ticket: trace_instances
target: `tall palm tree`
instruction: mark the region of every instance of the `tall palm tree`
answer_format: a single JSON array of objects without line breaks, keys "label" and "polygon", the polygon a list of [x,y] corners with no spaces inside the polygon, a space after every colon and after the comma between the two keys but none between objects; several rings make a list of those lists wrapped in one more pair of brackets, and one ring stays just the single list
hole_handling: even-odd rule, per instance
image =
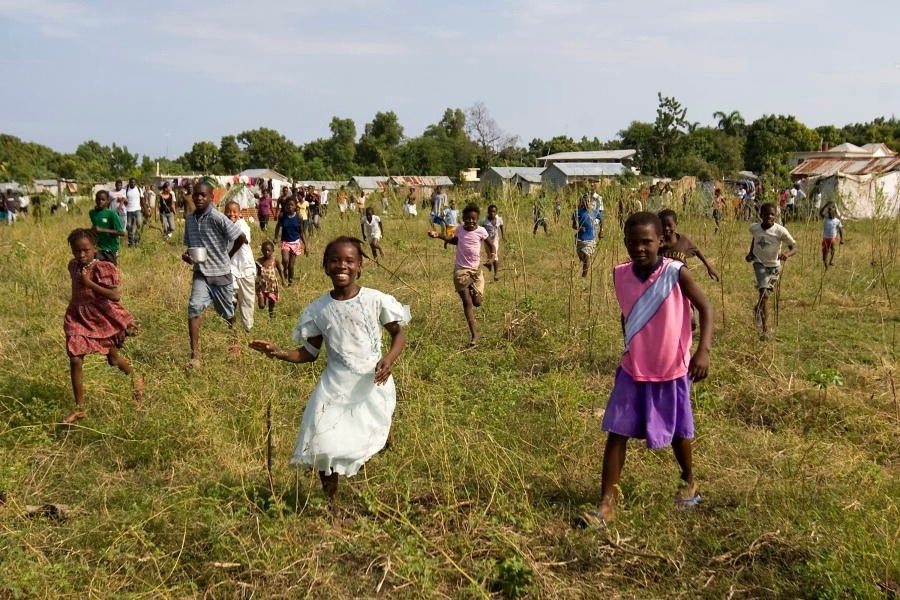
[{"label": "tall palm tree", "polygon": [[718,120],[717,128],[724,131],[727,135],[739,135],[743,132],[745,125],[745,121],[739,111],[735,110],[727,113],[720,111],[713,112],[713,118]]}]

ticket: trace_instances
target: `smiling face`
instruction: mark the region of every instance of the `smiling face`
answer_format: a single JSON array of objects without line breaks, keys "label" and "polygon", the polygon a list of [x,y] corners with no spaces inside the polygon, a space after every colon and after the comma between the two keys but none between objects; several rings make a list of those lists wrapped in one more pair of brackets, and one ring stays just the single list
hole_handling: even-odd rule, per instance
[{"label": "smiling face", "polygon": [[463,215],[463,226],[466,231],[473,231],[477,228],[478,224],[478,220],[479,212],[472,210],[466,211]]},{"label": "smiling face", "polygon": [[661,243],[661,233],[650,223],[641,223],[633,226],[625,231],[625,246],[630,257],[636,266],[646,268],[650,267],[656,264],[658,253]]},{"label": "smiling face", "polygon": [[80,237],[72,241],[71,248],[73,256],[81,266],[85,266],[91,263],[91,261],[96,257],[97,248],[90,238],[86,237]]},{"label": "smiling face", "polygon": [[663,236],[666,240],[670,240],[674,238],[677,227],[677,223],[675,217],[670,215],[667,215],[661,219],[662,225],[662,230]]},{"label": "smiling face", "polygon": [[772,206],[766,205],[761,208],[760,213],[760,217],[763,228],[767,229],[771,227],[775,224],[776,216],[776,209]]},{"label": "smiling face", "polygon": [[325,272],[331,279],[335,289],[347,287],[354,284],[361,274],[362,266],[362,257],[355,245],[348,243],[340,243],[331,247],[325,261]]},{"label": "smiling face", "polygon": [[241,218],[241,213],[238,205],[234,203],[229,203],[225,208],[224,213],[226,217],[234,223]]}]

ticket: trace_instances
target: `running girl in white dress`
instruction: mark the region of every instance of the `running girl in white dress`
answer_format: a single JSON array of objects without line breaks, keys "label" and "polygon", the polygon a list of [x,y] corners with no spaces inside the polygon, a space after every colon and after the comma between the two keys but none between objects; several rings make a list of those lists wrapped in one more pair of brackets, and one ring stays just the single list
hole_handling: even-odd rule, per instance
[{"label": "running girl in white dress", "polygon": [[[396,400],[396,390],[391,373],[392,366],[405,346],[406,334],[401,327],[410,321],[409,309],[392,296],[373,289],[360,287],[357,282],[362,270],[362,242],[356,238],[341,236],[330,242],[325,248],[323,266],[333,285],[333,290],[314,300],[303,312],[292,336],[300,345],[292,350],[282,350],[266,340],[252,340],[250,347],[273,358],[295,363],[315,362],[324,339],[327,347],[327,365],[304,411],[290,466],[309,465],[318,471],[325,495],[332,503],[337,490],[339,475],[354,476],[365,462],[384,447],[387,441]],[[382,357],[382,326],[392,336],[389,351]]]}]

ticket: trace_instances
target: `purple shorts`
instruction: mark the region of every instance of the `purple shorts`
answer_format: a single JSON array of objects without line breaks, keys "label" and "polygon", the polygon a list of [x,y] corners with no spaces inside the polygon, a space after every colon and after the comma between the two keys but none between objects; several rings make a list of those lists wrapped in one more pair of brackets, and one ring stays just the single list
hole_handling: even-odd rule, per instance
[{"label": "purple shorts", "polygon": [[619,367],[616,372],[615,382],[605,412],[602,425],[604,431],[632,438],[646,439],[647,447],[653,449],[671,445],[673,438],[693,439],[694,435],[694,426],[690,398],[691,381],[687,374],[677,379],[659,382],[645,382],[635,381],[626,371]]}]

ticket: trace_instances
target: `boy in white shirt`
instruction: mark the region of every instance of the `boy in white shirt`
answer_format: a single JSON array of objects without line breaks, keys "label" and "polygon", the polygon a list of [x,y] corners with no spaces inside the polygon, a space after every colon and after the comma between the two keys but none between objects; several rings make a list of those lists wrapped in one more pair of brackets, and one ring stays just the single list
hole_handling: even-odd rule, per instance
[{"label": "boy in white shirt", "polygon": [[[781,262],[796,254],[796,242],[786,228],[776,223],[777,208],[771,203],[763,203],[759,209],[760,223],[752,223],[749,228],[752,238],[749,252],[745,260],[753,263],[759,297],[755,307],[756,323],[761,331],[761,339],[768,338],[768,298],[778,281],[781,271]],[[787,245],[787,252],[781,253],[782,242]]]},{"label": "boy in white shirt", "polygon": [[835,246],[835,240],[838,239],[841,246],[844,242],[842,224],[841,220],[836,216],[833,206],[829,206],[826,210],[823,222],[822,261],[825,269],[834,264]]},{"label": "boy in white shirt", "polygon": [[382,258],[384,253],[380,244],[380,240],[383,234],[383,226],[380,217],[374,214],[372,207],[367,207],[361,222],[362,239],[369,242],[372,253],[372,258],[377,260],[380,252]]},{"label": "boy in white shirt", "polygon": [[485,265],[488,270],[493,272],[493,279],[495,282],[499,281],[499,248],[501,237],[505,242],[505,233],[503,225],[503,219],[499,216],[496,204],[490,204],[487,210],[487,217],[482,221],[481,225],[488,232],[488,237],[485,241],[485,248],[487,256],[487,262]]},{"label": "boy in white shirt", "polygon": [[245,331],[249,332],[253,328],[256,297],[255,285],[256,279],[256,265],[250,244],[251,233],[249,226],[241,216],[240,205],[235,201],[229,201],[224,208],[224,215],[239,228],[246,238],[247,242],[240,247],[231,257],[231,272],[236,301],[234,310],[240,314],[241,323]]}]

